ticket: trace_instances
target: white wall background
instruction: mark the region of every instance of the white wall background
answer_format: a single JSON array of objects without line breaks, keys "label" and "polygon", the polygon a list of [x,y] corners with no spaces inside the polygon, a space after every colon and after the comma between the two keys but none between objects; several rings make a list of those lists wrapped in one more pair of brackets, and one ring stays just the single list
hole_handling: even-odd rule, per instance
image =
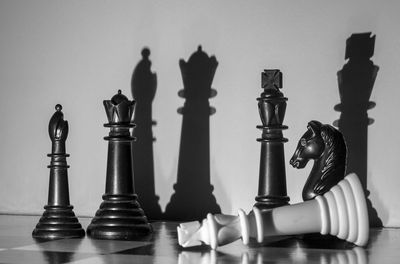
[{"label": "white wall background", "polygon": [[[400,180],[397,166],[400,161],[399,114],[400,82],[400,3],[395,1],[191,1],[32,1],[0,1],[0,211],[11,213],[41,213],[47,201],[49,152],[51,144],[47,132],[48,121],[54,111],[54,104],[61,103],[70,127],[66,151],[71,154],[69,176],[71,202],[77,215],[93,215],[97,209],[104,191],[107,145],[103,138],[108,132],[102,125],[107,121],[101,100],[111,98],[119,88],[130,97],[130,80],[133,69],[141,57],[141,49],[146,46],[150,47],[153,67],[158,76],[158,89],[154,103],[154,118],[159,124],[154,128],[156,189],[163,210],[173,192],[172,186],[176,181],[181,118],[175,110],[185,102],[177,96],[177,91],[183,87],[178,62],[181,57],[187,60],[200,43],[209,55],[215,54],[219,63],[213,85],[219,94],[210,102],[218,111],[211,118],[211,177],[215,195],[224,213],[236,213],[237,208],[251,209],[257,189],[260,145],[255,140],[261,133],[254,127],[260,123],[255,99],[260,93],[260,72],[265,68],[279,68],[284,74],[284,95],[289,98],[285,123],[290,128],[283,133],[290,140],[285,146],[287,162],[306,128],[307,122],[313,119],[330,124],[340,116],[332,107],[339,102],[336,73],[344,64],[345,41],[351,34],[370,31],[377,35],[373,62],[381,67],[370,99],[378,104],[368,115],[376,121],[369,129],[368,188],[371,192],[370,198],[385,226],[400,226]],[[294,170],[287,163],[288,192],[292,203],[301,201],[301,189],[310,169]]]}]

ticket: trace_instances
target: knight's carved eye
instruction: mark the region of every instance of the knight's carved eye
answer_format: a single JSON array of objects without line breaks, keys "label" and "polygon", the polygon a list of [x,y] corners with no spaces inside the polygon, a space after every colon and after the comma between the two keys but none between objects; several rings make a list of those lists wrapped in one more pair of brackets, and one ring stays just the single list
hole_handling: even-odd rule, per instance
[{"label": "knight's carved eye", "polygon": [[306,146],[307,142],[306,139],[302,138],[301,138],[300,142],[301,146],[304,146],[302,147]]}]

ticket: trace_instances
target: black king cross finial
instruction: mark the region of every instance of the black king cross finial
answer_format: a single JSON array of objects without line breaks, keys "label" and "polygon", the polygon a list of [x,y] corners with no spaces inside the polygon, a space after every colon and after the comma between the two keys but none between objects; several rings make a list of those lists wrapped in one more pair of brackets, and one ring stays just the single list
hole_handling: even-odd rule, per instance
[{"label": "black king cross finial", "polygon": [[278,90],[283,87],[282,86],[282,73],[277,69],[273,69],[269,70],[264,70],[264,71],[261,75],[261,85],[264,90],[264,94],[268,97],[273,96],[283,96],[283,94]]},{"label": "black king cross finial", "polygon": [[286,109],[286,103],[287,99],[279,90],[282,86],[282,73],[276,69],[264,70],[261,80],[261,85],[264,90],[258,99],[258,107],[262,125],[256,127],[262,130],[262,137],[256,140],[261,142],[261,146],[260,165],[258,193],[255,206],[261,209],[268,209],[288,204],[289,198],[286,189],[286,176],[285,169],[284,148],[283,143],[288,141],[282,134],[282,130],[287,129],[287,126],[282,125]]},{"label": "black king cross finial", "polygon": [[69,199],[68,176],[67,170],[69,167],[66,158],[70,155],[66,154],[65,142],[67,138],[69,129],[68,122],[64,120],[64,116],[62,111],[62,106],[58,103],[55,107],[56,111],[50,119],[48,128],[49,136],[52,142],[52,153],[47,155],[52,158],[49,167],[50,171],[50,175],[48,197],[48,204],[44,207],[45,211],[32,233],[33,238],[53,239],[68,238],[74,238],[83,237],[85,233],[77,219],[73,211],[73,207],[70,203]]}]

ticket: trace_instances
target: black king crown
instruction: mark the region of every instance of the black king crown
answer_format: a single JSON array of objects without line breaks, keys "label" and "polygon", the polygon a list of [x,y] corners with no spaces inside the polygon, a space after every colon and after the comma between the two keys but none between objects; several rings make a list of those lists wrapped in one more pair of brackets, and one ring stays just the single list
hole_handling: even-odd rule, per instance
[{"label": "black king crown", "polygon": [[282,125],[286,109],[286,103],[287,99],[279,89],[282,88],[282,73],[276,69],[264,70],[261,81],[262,87],[264,90],[258,99],[258,107],[262,125],[256,127],[262,130],[262,137],[256,140],[261,142],[260,167],[258,195],[255,199],[258,202],[254,205],[260,209],[268,209],[288,204],[289,198],[286,189],[286,176],[285,169],[284,148],[283,143],[288,141],[282,134],[282,130],[287,129],[287,126]]},{"label": "black king crown", "polygon": [[109,136],[103,138],[108,141],[108,153],[106,183],[105,193],[101,205],[87,230],[88,237],[100,239],[132,240],[147,235],[152,232],[152,227],[148,222],[146,217],[137,200],[137,196],[134,192],[132,156],[132,141],[134,140],[129,130],[136,125],[132,122],[134,111],[135,101],[129,101],[127,97],[119,90],[117,94],[113,96],[111,100],[104,100],[103,102],[109,123],[103,125],[110,128]]}]

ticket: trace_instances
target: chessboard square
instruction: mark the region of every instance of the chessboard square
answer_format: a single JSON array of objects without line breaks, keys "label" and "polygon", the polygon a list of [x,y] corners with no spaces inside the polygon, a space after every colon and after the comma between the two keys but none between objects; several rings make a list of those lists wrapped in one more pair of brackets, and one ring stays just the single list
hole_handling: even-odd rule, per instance
[{"label": "chessboard square", "polygon": [[99,240],[84,238],[86,239],[65,239],[26,246],[25,247],[15,248],[18,249],[34,251],[39,251],[43,250],[48,251],[71,252],[89,253],[104,254],[108,254],[133,248],[138,247],[144,246],[150,244],[150,242],[132,241],[103,240]]},{"label": "chessboard square", "polygon": [[17,236],[2,236],[4,235],[0,236],[0,249],[11,249],[13,248],[25,246],[37,243],[39,242],[37,241],[30,236],[23,237]]},{"label": "chessboard square", "polygon": [[35,216],[15,215],[0,215],[0,233],[2,236],[27,237],[32,238],[32,232],[36,224],[40,218],[40,216]]},{"label": "chessboard square", "polygon": [[81,260],[87,258],[93,257],[93,254],[83,253],[64,252],[48,251],[43,251],[41,252],[37,251],[15,250],[6,250],[0,251],[0,263],[17,264],[27,264],[25,263],[34,264],[38,264],[49,263],[53,264],[64,263],[69,263],[72,261]]},{"label": "chessboard square", "polygon": [[132,248],[114,253],[125,255],[153,255],[167,257],[173,257],[177,256],[180,252],[181,248],[176,241],[177,240],[174,240],[175,244],[171,244],[170,241],[165,241],[159,240],[155,243],[146,245],[139,247]]},{"label": "chessboard square", "polygon": [[124,264],[152,264],[156,263],[169,264],[174,264],[179,263],[176,257],[155,256],[135,255],[127,255],[113,254],[109,254],[111,255],[106,255],[74,261],[69,264],[98,264],[102,263],[107,264],[111,263]]}]

